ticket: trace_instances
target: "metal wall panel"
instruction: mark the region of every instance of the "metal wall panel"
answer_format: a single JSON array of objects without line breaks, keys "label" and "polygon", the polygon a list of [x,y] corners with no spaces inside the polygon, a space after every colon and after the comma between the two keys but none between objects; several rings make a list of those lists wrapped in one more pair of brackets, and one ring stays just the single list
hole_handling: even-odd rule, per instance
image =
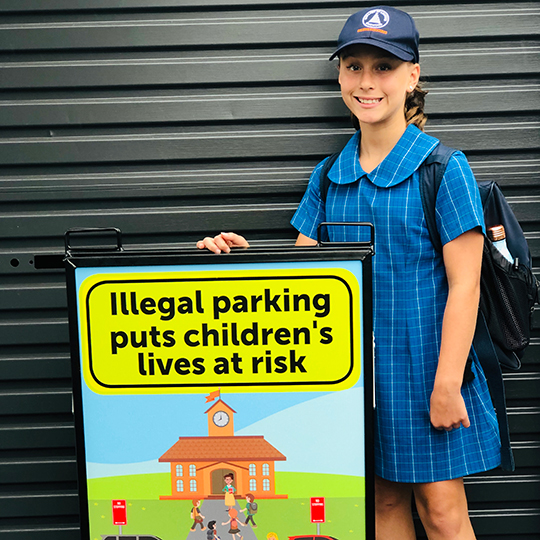
[{"label": "metal wall panel", "polygon": [[[63,271],[54,268],[63,249],[63,232],[70,227],[119,226],[127,246],[192,244],[195,238],[227,228],[243,233],[256,242],[292,240],[296,235],[288,223],[317,161],[340,148],[352,133],[336,82],[335,66],[326,61],[341,26],[350,12],[371,3],[312,0],[47,0],[1,0],[0,5],[0,407],[0,538],[19,540],[79,540],[66,300]],[[465,151],[479,180],[498,179],[528,237],[537,270],[540,253],[540,6],[537,2],[411,3],[403,7],[415,17],[421,34],[422,74],[429,84],[427,132]],[[540,539],[540,314],[534,315],[534,339],[519,372],[506,375],[509,418],[518,470],[511,474],[494,471],[466,479],[471,511],[479,539]]]}]

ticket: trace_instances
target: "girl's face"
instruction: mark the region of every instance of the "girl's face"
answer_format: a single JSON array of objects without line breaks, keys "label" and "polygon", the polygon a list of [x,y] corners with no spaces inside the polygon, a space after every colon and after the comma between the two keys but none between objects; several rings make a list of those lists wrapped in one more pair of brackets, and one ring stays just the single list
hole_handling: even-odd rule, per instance
[{"label": "girl's face", "polygon": [[231,477],[227,476],[225,478],[224,476],[225,483],[228,485],[232,484],[233,480]]},{"label": "girl's face", "polygon": [[367,45],[359,45],[350,49],[340,58],[339,69],[339,79],[342,97],[347,107],[356,117],[361,125],[370,125],[379,127],[400,124],[406,125],[404,109],[405,100],[407,93],[414,89],[418,81],[420,73],[420,65],[403,61],[381,49]]}]

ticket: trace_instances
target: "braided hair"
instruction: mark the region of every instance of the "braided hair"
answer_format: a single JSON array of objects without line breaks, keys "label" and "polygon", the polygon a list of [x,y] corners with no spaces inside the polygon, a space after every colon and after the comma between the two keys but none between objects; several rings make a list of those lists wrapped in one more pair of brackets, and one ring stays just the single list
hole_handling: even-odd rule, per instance
[{"label": "braided hair", "polygon": [[405,102],[405,118],[408,125],[413,124],[421,130],[423,130],[428,117],[424,111],[425,97],[429,91],[422,89],[422,84],[419,82],[412,92],[408,93]]}]

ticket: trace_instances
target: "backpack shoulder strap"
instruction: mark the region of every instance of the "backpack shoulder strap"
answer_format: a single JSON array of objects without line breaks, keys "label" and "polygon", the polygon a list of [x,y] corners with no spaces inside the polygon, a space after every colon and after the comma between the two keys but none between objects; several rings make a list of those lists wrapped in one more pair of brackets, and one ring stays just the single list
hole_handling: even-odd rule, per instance
[{"label": "backpack shoulder strap", "polygon": [[320,188],[321,200],[326,204],[327,195],[330,184],[330,180],[328,176],[328,173],[340,154],[340,151],[329,156],[324,163],[321,169],[320,174]]},{"label": "backpack shoulder strap", "polygon": [[420,175],[419,183],[420,187],[420,193],[425,217],[431,241],[436,251],[442,252],[442,243],[437,228],[435,211],[437,194],[449,160],[452,155],[456,150],[440,143],[429,155],[422,164],[419,171]]},{"label": "backpack shoulder strap", "polygon": [[507,414],[504,384],[500,362],[497,354],[497,350],[489,333],[488,327],[483,313],[479,309],[478,316],[473,342],[473,346],[487,381],[498,422],[501,445],[501,466],[503,470],[510,471],[515,471],[515,464],[510,441],[510,434]]}]

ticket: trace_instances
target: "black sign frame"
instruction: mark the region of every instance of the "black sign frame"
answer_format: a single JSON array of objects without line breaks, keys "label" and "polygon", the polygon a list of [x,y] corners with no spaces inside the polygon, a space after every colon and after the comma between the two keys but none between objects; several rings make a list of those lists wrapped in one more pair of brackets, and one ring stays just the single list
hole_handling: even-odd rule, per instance
[{"label": "black sign frame", "polygon": [[362,350],[363,360],[362,373],[364,390],[365,492],[365,538],[374,538],[374,474],[373,423],[374,398],[373,377],[372,266],[373,245],[369,242],[358,244],[336,244],[328,243],[323,246],[309,247],[276,246],[245,249],[233,249],[230,254],[219,256],[191,248],[166,250],[126,250],[119,244],[113,249],[94,248],[88,249],[73,249],[66,240],[66,253],[65,262],[68,298],[70,340],[72,357],[74,409],[76,436],[80,521],[83,537],[90,538],[90,521],[89,516],[83,404],[83,374],[81,370],[80,348],[81,344],[78,320],[78,306],[76,276],[77,268],[96,269],[109,268],[129,270],[134,267],[176,267],[186,265],[216,265],[225,270],[232,265],[255,263],[259,264],[286,263],[292,262],[299,265],[322,261],[335,263],[339,266],[339,261],[360,261],[362,266],[361,298],[362,324]]}]

